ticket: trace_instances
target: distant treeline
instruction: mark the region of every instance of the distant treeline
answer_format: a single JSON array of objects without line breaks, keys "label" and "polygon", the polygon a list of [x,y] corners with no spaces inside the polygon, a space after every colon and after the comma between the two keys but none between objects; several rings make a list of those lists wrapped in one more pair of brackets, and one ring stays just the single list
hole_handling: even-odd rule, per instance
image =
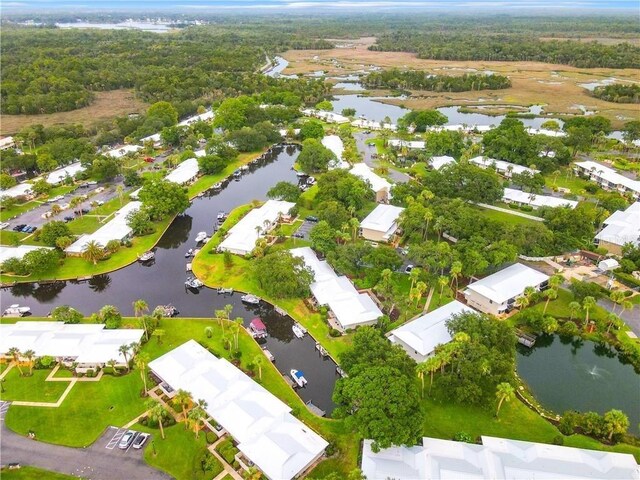
[{"label": "distant treeline", "polygon": [[619,84],[613,84],[611,85],[601,86],[594,89],[592,93],[595,97],[606,101],[618,103],[632,103],[636,104],[640,103],[640,85],[634,84],[629,85]]},{"label": "distant treeline", "polygon": [[466,74],[460,76],[444,75],[431,75],[426,72],[413,70],[403,71],[395,69],[369,73],[363,80],[363,84],[371,88],[384,87],[394,89],[414,89],[441,92],[456,92],[486,90],[495,90],[509,88],[511,84],[510,80],[505,76],[500,75]]},{"label": "distant treeline", "polygon": [[[146,102],[169,101],[175,104],[198,100],[204,104],[225,96],[268,90],[276,82],[256,73],[265,62],[265,54],[277,52],[290,48],[329,48],[331,44],[323,40],[310,39],[290,34],[280,35],[269,32],[268,36],[255,31],[219,34],[216,30],[196,27],[183,30],[175,34],[162,35],[150,32],[132,31],[66,30],[47,28],[8,28],[2,31],[3,46],[1,54],[1,112],[8,114],[39,114],[73,110],[87,105],[92,101],[94,92],[126,88],[134,88],[138,96]],[[301,98],[316,99],[324,94],[324,87],[301,80],[298,85],[288,90],[298,90]]]},{"label": "distant treeline", "polygon": [[522,61],[535,61],[567,65],[583,68],[603,67],[608,68],[640,68],[640,48],[624,43],[616,45],[606,45],[594,42],[587,43],[564,40],[543,41],[531,36],[515,35],[486,35],[430,33],[418,34],[412,32],[400,31],[379,36],[377,43],[368,48],[379,51],[403,51],[416,53],[419,58],[442,60]]}]

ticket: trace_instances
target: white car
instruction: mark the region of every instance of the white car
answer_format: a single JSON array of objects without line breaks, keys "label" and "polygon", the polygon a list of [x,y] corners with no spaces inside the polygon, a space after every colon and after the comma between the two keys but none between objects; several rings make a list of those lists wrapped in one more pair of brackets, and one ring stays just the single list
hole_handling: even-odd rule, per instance
[{"label": "white car", "polygon": [[409,274],[410,274],[414,267],[414,265],[410,264],[405,268],[404,273]]},{"label": "white car", "polygon": [[133,441],[136,434],[136,432],[132,430],[128,430],[121,438],[118,445],[119,448],[124,450],[128,449],[131,445]]},{"label": "white car", "polygon": [[1,224],[0,222],[0,230],[2,230],[9,227],[10,225],[10,224],[6,222],[2,222]]}]

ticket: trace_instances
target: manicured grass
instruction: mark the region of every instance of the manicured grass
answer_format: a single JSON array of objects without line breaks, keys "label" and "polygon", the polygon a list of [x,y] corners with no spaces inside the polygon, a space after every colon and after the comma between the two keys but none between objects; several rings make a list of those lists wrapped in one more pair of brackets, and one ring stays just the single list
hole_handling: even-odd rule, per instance
[{"label": "manicured grass", "polygon": [[[144,399],[140,396],[142,381],[137,371],[120,377],[106,375],[98,382],[77,382],[59,408],[41,407],[11,406],[6,415],[5,421],[8,428],[24,436],[31,430],[36,432],[37,438],[41,441],[76,447],[84,447],[96,440],[108,425],[122,426],[144,411]],[[67,382],[59,382],[62,386],[66,386]]]},{"label": "manicured grass", "polygon": [[[477,211],[479,212],[486,218],[514,225],[519,224],[530,225],[536,221],[532,220],[509,213],[478,207],[476,207]],[[530,214],[528,211],[526,214]]]},{"label": "manicured grass", "polygon": [[[50,369],[44,370],[33,370],[33,376],[20,376],[19,370],[14,366],[5,377],[2,386],[4,391],[0,395],[0,399],[4,400],[19,401],[47,402],[54,403],[58,400],[68,385],[68,382],[46,382],[45,380],[51,371]],[[28,375],[28,367],[22,366],[24,373]]]},{"label": "manicured grass", "polygon": [[[194,432],[190,429],[185,430],[183,422],[169,427],[164,428],[165,439],[162,439],[159,428],[151,428],[138,424],[133,427],[134,429],[151,433],[153,436],[145,447],[144,458],[147,463],[152,466],[168,473],[176,479],[185,480],[195,479],[195,468],[201,468],[196,464],[200,459],[202,450],[206,448],[206,440],[205,435],[202,431],[196,440]],[[214,478],[215,475],[211,475],[206,478]],[[223,466],[220,465],[220,472]]]},{"label": "manicured grass", "polygon": [[551,188],[556,187],[567,188],[574,194],[585,195],[585,188],[589,185],[594,185],[594,183],[574,175],[569,166],[568,168],[561,169],[562,174],[558,176],[557,179],[550,175],[545,176],[545,182],[547,186]]},{"label": "manicured grass", "polygon": [[0,477],[4,480],[76,480],[81,477],[72,476],[29,466],[22,466],[18,469],[13,469],[3,468],[0,472]]},{"label": "manicured grass", "polygon": [[280,235],[287,236],[291,236],[302,224],[304,220],[300,219],[290,224],[282,224],[276,229],[275,234],[276,236]]},{"label": "manicured grass", "polygon": [[189,186],[188,191],[189,197],[192,198],[199,193],[211,188],[214,184],[229,176],[239,167],[248,163],[259,156],[264,152],[268,150],[266,149],[259,151],[240,154],[236,160],[228,165],[223,171],[217,174],[203,176],[196,180],[193,184]]}]

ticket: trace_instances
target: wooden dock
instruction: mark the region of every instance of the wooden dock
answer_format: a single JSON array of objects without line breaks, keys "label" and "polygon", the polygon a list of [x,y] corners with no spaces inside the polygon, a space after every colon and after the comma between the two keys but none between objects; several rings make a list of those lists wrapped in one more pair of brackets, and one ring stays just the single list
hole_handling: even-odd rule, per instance
[{"label": "wooden dock", "polygon": [[517,336],[518,342],[519,343],[529,348],[533,347],[537,338],[535,335],[527,333],[517,329],[515,332]]},{"label": "wooden dock", "polygon": [[321,417],[325,417],[326,416],[326,412],[315,405],[313,404],[311,400],[310,400],[306,402],[306,404],[309,410],[316,415]]}]

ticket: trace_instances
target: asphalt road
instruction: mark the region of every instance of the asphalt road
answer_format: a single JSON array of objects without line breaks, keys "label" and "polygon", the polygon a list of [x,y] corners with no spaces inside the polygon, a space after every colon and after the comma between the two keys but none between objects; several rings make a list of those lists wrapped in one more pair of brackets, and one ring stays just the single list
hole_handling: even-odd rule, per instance
[{"label": "asphalt road", "polygon": [[[630,311],[625,311],[621,313],[621,309],[618,305],[615,312],[630,328],[634,333],[640,337],[640,315],[638,312],[638,306],[636,306]],[[610,300],[606,298],[597,300],[597,304],[605,309],[610,312],[614,309],[614,303]]]},{"label": "asphalt road", "polygon": [[[377,163],[375,159],[372,158],[372,154],[376,152],[376,149],[372,146],[367,145],[366,142],[368,139],[375,138],[376,135],[372,133],[369,134],[365,133],[355,133],[354,136],[358,150],[363,154],[364,163],[373,169],[377,167]],[[388,174],[392,181],[396,183],[407,183],[410,179],[409,175],[390,168]]]},{"label": "asphalt road", "polygon": [[147,465],[143,458],[143,449],[135,450],[131,448],[126,451],[119,449],[116,444],[113,448],[105,448],[111,446],[115,443],[111,441],[119,429],[110,426],[97,441],[88,448],[73,448],[43,443],[17,434],[8,429],[2,420],[0,431],[0,452],[2,464],[17,463],[28,465],[92,480],[168,480],[172,477]]}]

